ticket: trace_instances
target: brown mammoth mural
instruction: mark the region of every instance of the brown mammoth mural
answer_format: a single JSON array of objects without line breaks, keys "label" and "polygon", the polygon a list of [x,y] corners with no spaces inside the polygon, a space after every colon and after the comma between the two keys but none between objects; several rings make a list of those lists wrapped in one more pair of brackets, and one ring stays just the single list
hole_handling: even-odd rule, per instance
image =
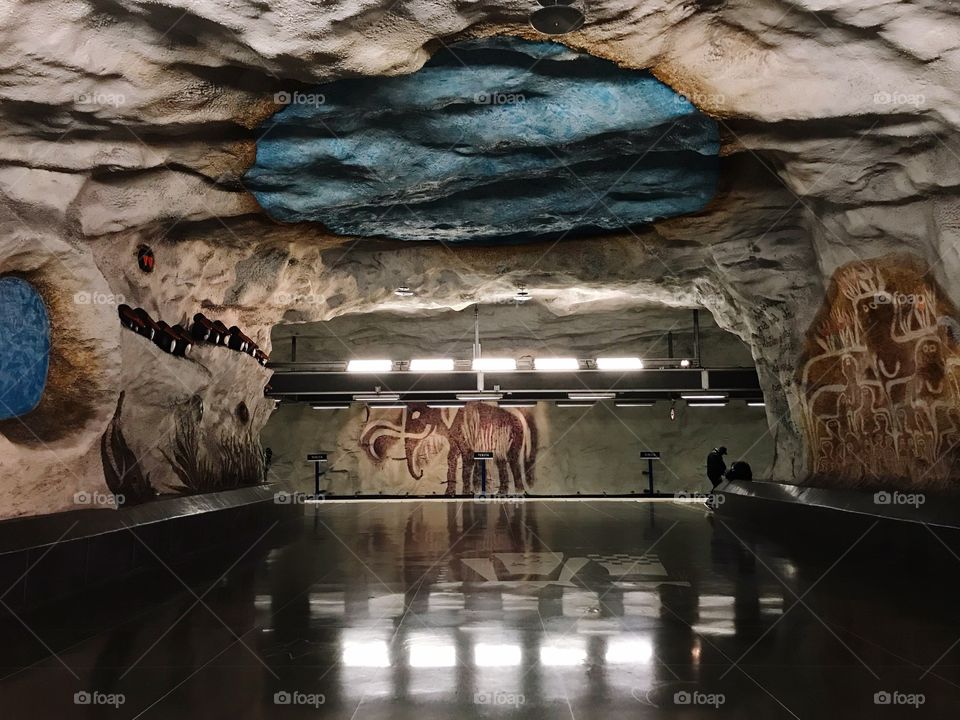
[{"label": "brown mammoth mural", "polygon": [[834,273],[824,304],[810,328],[800,368],[803,418],[812,453],[812,482],[825,485],[951,488],[960,468],[960,332],[956,308],[932,277],[926,264],[914,256],[900,254],[844,265]]},{"label": "brown mammoth mural", "polygon": [[470,402],[463,408],[432,408],[425,404],[411,404],[399,411],[370,409],[360,433],[359,445],[378,467],[389,461],[405,461],[409,477],[417,481],[424,478],[423,467],[435,456],[446,453],[446,495],[456,495],[458,471],[461,476],[461,492],[468,495],[479,491],[480,483],[474,459],[474,451],[491,451],[497,470],[500,495],[509,492],[509,480],[512,476],[514,493],[522,493],[534,483],[534,466],[536,461],[537,435],[535,423],[531,415],[518,408],[504,408],[479,402]]}]

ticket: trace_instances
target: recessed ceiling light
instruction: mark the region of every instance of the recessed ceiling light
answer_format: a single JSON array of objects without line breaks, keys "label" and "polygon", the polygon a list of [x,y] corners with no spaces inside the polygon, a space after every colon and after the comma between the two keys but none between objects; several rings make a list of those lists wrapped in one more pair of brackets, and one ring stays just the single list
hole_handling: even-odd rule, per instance
[{"label": "recessed ceiling light", "polygon": [[681,393],[680,398],[687,400],[723,400],[727,399],[727,393]]},{"label": "recessed ceiling light", "polygon": [[610,392],[569,392],[567,397],[571,400],[599,400],[616,399],[616,393]]},{"label": "recessed ceiling light", "polygon": [[691,401],[687,403],[688,407],[725,407],[728,403],[725,401],[711,401],[703,402],[695,401]]}]

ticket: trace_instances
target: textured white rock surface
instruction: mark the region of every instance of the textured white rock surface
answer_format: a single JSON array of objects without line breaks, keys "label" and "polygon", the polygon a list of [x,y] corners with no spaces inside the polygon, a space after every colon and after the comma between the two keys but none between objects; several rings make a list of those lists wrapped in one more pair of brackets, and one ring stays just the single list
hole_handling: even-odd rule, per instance
[{"label": "textured white rock surface", "polygon": [[[960,141],[960,9],[932,0],[896,3],[873,1],[591,2],[584,29],[563,39],[571,46],[637,69],[646,67],[720,121],[725,155],[720,192],[704,212],[637,232],[557,244],[458,250],[331,237],[315,226],[279,226],[260,215],[239,179],[253,158],[254,127],[273,110],[273,93],[349,75],[412,73],[442,44],[473,34],[532,34],[525,25],[530,3],[455,3],[437,0],[342,2],[146,2],[7,2],[0,11],[0,218],[0,272],[16,272],[22,254],[69,257],[64,267],[46,277],[60,298],[54,333],[76,350],[74,381],[88,383],[89,411],[56,442],[70,447],[55,458],[4,433],[0,499],[4,516],[60,510],[77,483],[63,480],[63,466],[93,456],[122,390],[147,423],[181,390],[167,377],[181,374],[173,365],[144,393],[142,373],[155,362],[123,349],[113,307],[69,303],[76,292],[112,292],[172,324],[200,310],[238,326],[266,347],[272,325],[396,308],[392,289],[401,281],[420,288],[414,306],[436,310],[509,297],[518,281],[527,283],[550,311],[560,316],[626,309],[652,303],[710,309],[719,324],[748,342],[763,379],[776,449],[774,477],[795,481],[808,473],[808,453],[801,434],[796,373],[804,334],[822,302],[828,278],[843,263],[905,249],[930,262],[932,275],[955,303],[960,302]],[[201,362],[211,374],[234,378],[247,398],[264,374],[213,352]],[[143,241],[155,248],[159,269],[150,276],[136,271],[134,248]],[[91,488],[103,481],[86,465],[76,465]],[[131,436],[149,433],[131,423]]]}]

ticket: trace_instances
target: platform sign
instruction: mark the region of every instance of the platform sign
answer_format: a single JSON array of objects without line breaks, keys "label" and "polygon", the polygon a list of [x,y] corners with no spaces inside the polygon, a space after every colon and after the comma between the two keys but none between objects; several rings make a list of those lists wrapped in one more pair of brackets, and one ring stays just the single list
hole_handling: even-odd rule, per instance
[{"label": "platform sign", "polygon": [[494,453],[490,451],[474,451],[473,456],[475,460],[481,460],[494,459]]},{"label": "platform sign", "polygon": [[321,464],[328,462],[328,453],[324,452],[306,454],[307,460],[314,463],[315,471],[315,493],[314,497],[319,499],[321,496],[320,482],[323,474],[321,471]]},{"label": "platform sign", "polygon": [[642,474],[648,476],[648,488],[647,492],[652,496],[654,493],[654,471],[653,469],[655,460],[660,460],[661,451],[640,451],[640,458],[647,461],[647,470],[642,472]]}]

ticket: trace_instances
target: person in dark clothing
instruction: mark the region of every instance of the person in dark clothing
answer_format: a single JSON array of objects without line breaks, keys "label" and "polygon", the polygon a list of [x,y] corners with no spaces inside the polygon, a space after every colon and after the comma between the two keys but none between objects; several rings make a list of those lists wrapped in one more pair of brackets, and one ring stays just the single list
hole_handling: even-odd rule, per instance
[{"label": "person in dark clothing", "polygon": [[723,457],[727,452],[727,447],[721,446],[712,450],[708,455],[706,460],[707,476],[711,483],[713,488],[717,487],[723,479],[726,469],[726,465]]},{"label": "person in dark clothing", "polygon": [[725,475],[727,480],[736,481],[752,481],[752,468],[746,461],[735,461]]}]

